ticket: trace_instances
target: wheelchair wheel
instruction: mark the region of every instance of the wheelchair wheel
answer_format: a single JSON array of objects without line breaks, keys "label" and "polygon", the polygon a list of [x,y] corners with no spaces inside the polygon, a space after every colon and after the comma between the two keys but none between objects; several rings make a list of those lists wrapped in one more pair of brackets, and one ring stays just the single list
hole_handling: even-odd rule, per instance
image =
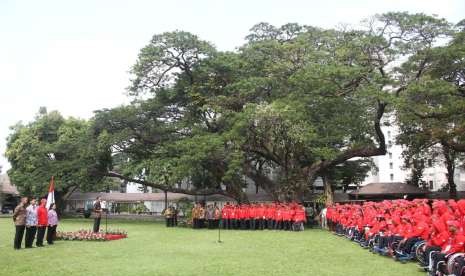
[{"label": "wheelchair wheel", "polygon": [[423,242],[423,243],[417,246],[415,250],[415,255],[416,259],[423,265],[426,264],[426,261],[424,257],[425,246],[426,246],[425,242]]},{"label": "wheelchair wheel", "polygon": [[456,253],[449,256],[449,257],[447,261],[447,266],[446,266],[448,274],[452,273],[456,259],[460,257],[465,256],[465,253]]}]

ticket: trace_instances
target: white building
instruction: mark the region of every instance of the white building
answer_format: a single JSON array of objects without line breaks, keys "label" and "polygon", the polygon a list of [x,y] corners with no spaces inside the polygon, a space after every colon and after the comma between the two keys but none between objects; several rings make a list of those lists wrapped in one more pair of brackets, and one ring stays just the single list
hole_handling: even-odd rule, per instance
[{"label": "white building", "polygon": [[[378,172],[371,172],[364,181],[362,185],[375,182],[405,182],[410,176],[410,169],[404,169],[404,160],[402,156],[403,147],[394,143],[396,138],[399,133],[399,128],[393,124],[389,124],[389,126],[383,126],[382,129],[386,139],[387,150],[387,154],[383,156],[379,156],[371,157],[378,169]],[[436,157],[432,157],[425,160],[425,168],[422,179],[426,182],[428,187],[431,191],[435,191],[447,184],[447,170],[444,165],[443,156],[438,156]],[[465,191],[465,170],[457,166],[455,172],[455,181],[458,191]]]}]

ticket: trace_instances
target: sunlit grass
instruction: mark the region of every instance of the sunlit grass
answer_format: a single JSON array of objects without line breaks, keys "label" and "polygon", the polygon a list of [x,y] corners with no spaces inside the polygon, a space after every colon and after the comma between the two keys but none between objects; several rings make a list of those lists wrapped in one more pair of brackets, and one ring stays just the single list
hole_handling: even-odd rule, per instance
[{"label": "sunlit grass", "polygon": [[[302,232],[260,231],[221,231],[222,243],[218,243],[218,232],[214,230],[195,230],[184,228],[166,228],[162,223],[126,221],[109,221],[109,228],[123,228],[129,232],[129,238],[122,240],[106,242],[72,241],[58,241],[55,245],[42,248],[14,251],[12,245],[14,229],[11,219],[0,218],[0,275],[164,275],[334,275],[423,275],[414,264],[399,264],[388,258],[371,254],[353,243],[322,230],[309,230]],[[90,229],[93,220],[75,219],[62,221],[59,229],[70,231],[82,228]]]}]

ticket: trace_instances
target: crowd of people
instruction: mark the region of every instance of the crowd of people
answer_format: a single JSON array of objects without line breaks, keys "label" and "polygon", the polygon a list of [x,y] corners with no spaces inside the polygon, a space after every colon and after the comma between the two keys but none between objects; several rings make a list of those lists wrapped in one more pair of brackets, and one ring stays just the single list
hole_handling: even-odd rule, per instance
[{"label": "crowd of people", "polygon": [[334,205],[327,208],[326,215],[329,228],[337,234],[359,243],[363,247],[381,255],[390,256],[399,261],[417,260],[422,268],[431,275],[462,275],[465,271],[465,260],[464,256],[465,248],[465,200],[435,200],[417,199],[412,201],[402,200],[396,200],[377,202],[366,202],[362,205],[352,204]]},{"label": "crowd of people", "polygon": [[22,197],[19,204],[15,209],[13,215],[13,221],[16,227],[14,242],[14,249],[19,250],[22,246],[23,236],[25,241],[25,248],[32,248],[33,246],[34,240],[36,240],[36,247],[44,247],[44,237],[48,244],[52,246],[55,236],[58,223],[58,218],[56,210],[56,206],[53,202],[47,210],[46,206],[47,202],[46,199],[41,199],[38,207],[36,198],[29,199],[26,197]]},{"label": "crowd of people", "polygon": [[274,203],[266,204],[263,203],[259,204],[248,204],[236,205],[226,204],[222,210],[222,214],[223,228],[228,229],[242,229],[261,230],[265,229],[274,230],[289,230],[300,231],[304,230],[304,223],[307,222],[305,209],[302,205],[295,203]]},{"label": "crowd of people", "polygon": [[169,207],[164,210],[163,209],[162,215],[165,217],[166,221],[166,226],[168,227],[172,227],[177,226],[177,223],[178,211],[174,206],[170,205]]},{"label": "crowd of people", "polygon": [[191,213],[192,215],[192,227],[195,229],[199,229],[203,228],[214,229],[218,228],[220,226],[221,212],[219,208],[216,204],[211,204],[205,205],[200,203],[196,203],[192,209]]},{"label": "crowd of people", "polygon": [[301,205],[296,203],[267,203],[239,204],[231,204],[228,202],[221,209],[216,205],[208,205],[204,207],[198,202],[192,210],[193,228],[198,229],[207,227],[211,229],[220,227],[224,229],[257,230],[262,230],[266,229],[273,230],[289,230],[300,231],[304,230],[304,225],[307,220],[305,208]]}]

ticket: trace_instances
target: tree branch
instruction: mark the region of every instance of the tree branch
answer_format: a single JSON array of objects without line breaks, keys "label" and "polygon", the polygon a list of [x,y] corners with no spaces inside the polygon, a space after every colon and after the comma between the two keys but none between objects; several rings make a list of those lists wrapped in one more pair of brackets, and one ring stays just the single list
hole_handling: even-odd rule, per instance
[{"label": "tree branch", "polygon": [[169,192],[175,193],[179,193],[189,195],[216,195],[214,194],[232,197],[224,191],[220,189],[213,189],[195,190],[191,190],[173,187],[163,185],[143,180],[132,178],[113,171],[106,172],[104,175],[108,177],[113,177],[130,182],[137,183],[146,186],[158,189]]}]

